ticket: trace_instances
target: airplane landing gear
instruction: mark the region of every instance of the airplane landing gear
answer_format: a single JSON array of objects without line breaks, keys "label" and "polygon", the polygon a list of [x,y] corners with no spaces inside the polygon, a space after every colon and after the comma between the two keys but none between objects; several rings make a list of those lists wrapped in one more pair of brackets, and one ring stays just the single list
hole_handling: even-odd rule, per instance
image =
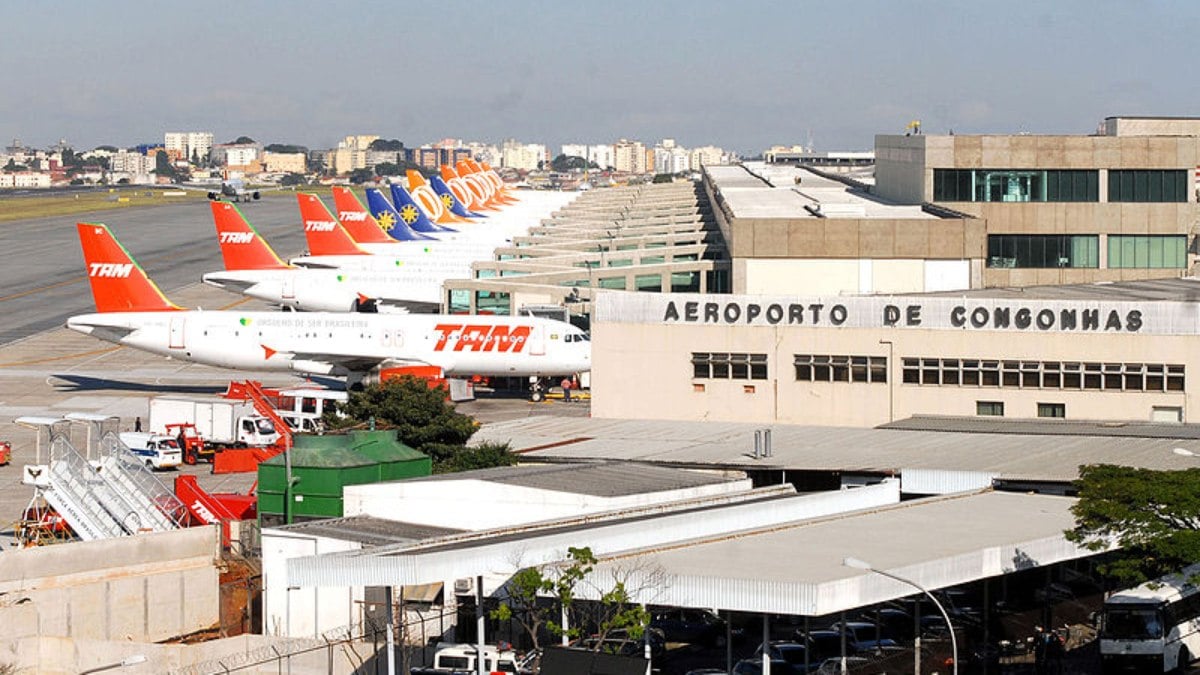
[{"label": "airplane landing gear", "polygon": [[535,376],[530,376],[530,400],[535,403],[543,401],[545,397],[545,389],[541,379]]}]

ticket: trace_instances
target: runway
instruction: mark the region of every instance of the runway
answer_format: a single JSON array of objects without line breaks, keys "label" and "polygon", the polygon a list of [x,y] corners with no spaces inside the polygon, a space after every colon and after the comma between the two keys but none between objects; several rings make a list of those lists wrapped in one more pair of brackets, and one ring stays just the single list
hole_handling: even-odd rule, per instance
[{"label": "runway", "polygon": [[[15,221],[0,226],[0,346],[64,324],[68,316],[95,311],[87,282],[76,227],[76,222],[104,222],[170,299],[183,305],[172,293],[197,282],[203,273],[224,269],[208,202],[190,202],[171,205],[61,217]],[[239,205],[245,215],[281,256],[294,256],[306,249],[296,198],[289,193]],[[238,300],[235,296],[219,293],[215,302],[222,304]],[[332,197],[322,193],[322,198],[332,206]],[[205,308],[217,308],[211,301]]]}]

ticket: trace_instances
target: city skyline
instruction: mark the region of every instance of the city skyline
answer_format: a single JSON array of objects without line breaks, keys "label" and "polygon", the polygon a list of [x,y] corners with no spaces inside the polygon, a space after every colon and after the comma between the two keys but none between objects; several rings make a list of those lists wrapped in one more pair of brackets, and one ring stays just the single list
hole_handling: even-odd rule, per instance
[{"label": "city skyline", "polygon": [[312,2],[216,3],[180,6],[138,1],[70,9],[34,4],[6,5],[0,12],[10,35],[29,37],[22,48],[9,50],[0,80],[0,139],[42,148],[64,138],[78,149],[154,141],[168,131],[211,130],[219,144],[245,134],[260,142],[332,147],[346,134],[371,133],[417,145],[449,137],[495,143],[509,137],[558,149],[563,143],[611,143],[623,137],[651,143],[671,137],[684,146],[714,145],[752,156],[775,144],[812,144],[817,151],[870,150],[875,133],[902,133],[910,120],[920,119],[927,133],[1090,133],[1106,115],[1195,115],[1200,96],[1188,83],[1193,57],[1189,39],[1200,22],[1200,9],[1188,3],[1061,2],[1008,16],[985,5],[934,2],[749,6],[670,1],[647,6],[626,2],[609,3],[603,13],[585,5],[464,3],[397,7],[380,1],[335,6]]}]

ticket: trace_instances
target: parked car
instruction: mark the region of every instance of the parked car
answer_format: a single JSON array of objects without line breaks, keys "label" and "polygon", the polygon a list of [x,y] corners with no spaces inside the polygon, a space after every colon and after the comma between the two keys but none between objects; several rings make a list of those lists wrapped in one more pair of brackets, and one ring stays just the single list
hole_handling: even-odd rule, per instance
[{"label": "parked car", "polygon": [[726,635],[726,621],[711,611],[691,608],[664,608],[651,611],[650,626],[661,631],[666,641],[711,646],[724,646]]},{"label": "parked car", "polygon": [[874,623],[862,621],[849,621],[844,624],[840,622],[833,625],[831,629],[836,632],[846,631],[847,650],[860,654],[873,653],[884,651],[894,651],[899,649],[899,645],[892,638],[887,636],[886,629],[882,626]]},{"label": "parked car", "polygon": [[[745,659],[738,661],[734,668],[733,673],[736,675],[759,675],[763,672],[761,656],[756,659]],[[770,671],[772,675],[777,675],[781,674],[788,675],[801,672],[793,669],[789,663],[783,660],[775,659],[771,659],[771,667]]]},{"label": "parked car", "polygon": [[[804,673],[815,671],[822,659],[813,656],[804,644],[783,640],[776,640],[768,643],[769,655],[772,661],[779,660],[788,663],[790,667],[787,672]],[[761,659],[763,647],[759,645],[755,652],[755,657]]]},{"label": "parked car", "polygon": [[[855,656],[845,656],[846,667],[845,672],[849,675],[876,675],[884,672],[873,666],[869,658]],[[841,656],[825,660],[816,671],[816,675],[839,675],[843,673]]]},{"label": "parked car", "polygon": [[[807,634],[801,629],[797,629],[795,633],[795,641],[807,646],[811,653],[811,659],[817,663],[829,658],[842,655],[842,636],[838,631],[825,629],[819,630],[811,630]],[[847,639],[846,650],[847,655],[855,654],[853,642]]]}]

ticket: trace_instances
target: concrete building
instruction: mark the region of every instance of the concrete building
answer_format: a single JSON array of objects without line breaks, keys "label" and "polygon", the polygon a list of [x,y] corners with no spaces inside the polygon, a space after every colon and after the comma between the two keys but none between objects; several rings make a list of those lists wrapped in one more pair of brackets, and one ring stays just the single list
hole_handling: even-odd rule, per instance
[{"label": "concrete building", "polygon": [[115,173],[126,173],[132,175],[147,175],[156,168],[156,157],[152,155],[144,155],[140,153],[121,150],[109,157],[109,170]]},{"label": "concrete building", "polygon": [[689,159],[690,165],[693,170],[698,170],[703,166],[714,166],[728,163],[731,159],[729,155],[722,149],[714,146],[705,146],[691,150]]},{"label": "concrete building", "polygon": [[[922,295],[861,297],[785,295],[602,294],[595,300],[592,328],[592,413],[595,417],[749,421],[870,427],[919,414],[998,417],[1180,422],[1200,419],[1195,373],[1200,369],[1200,279],[1177,279],[1113,284],[962,291]],[[637,386],[629,386],[628,373],[638,373]]]},{"label": "concrete building", "polygon": [[257,162],[262,152],[262,144],[255,143],[251,144],[220,144],[213,146],[210,156],[212,163],[219,166],[247,166]]},{"label": "concrete building", "polygon": [[1129,280],[1186,275],[1196,261],[1196,167],[1200,158],[1200,118],[1126,118],[1114,117],[1104,121],[1101,134],[1086,136],[996,135],[877,135],[875,193],[886,199],[913,204],[933,202],[986,221],[986,262],[982,282],[985,287]]},{"label": "concrete building", "polygon": [[510,139],[503,143],[501,149],[501,166],[518,170],[531,171],[539,169],[541,164],[548,161],[546,147],[541,144],[526,144]]},{"label": "concrete building", "polygon": [[307,171],[307,166],[305,153],[287,153],[263,152],[263,165],[265,171],[275,173],[293,173],[302,174]]},{"label": "concrete building", "polygon": [[21,171],[19,172],[0,172],[0,188],[47,188],[51,186],[51,178],[50,174],[46,173],[27,171]]},{"label": "concrete building", "polygon": [[204,160],[208,158],[212,149],[214,136],[212,132],[165,132],[164,146],[167,151],[177,153],[179,157],[188,161],[199,160]]},{"label": "concrete building", "polygon": [[626,139],[622,139],[613,145],[613,168],[619,172],[640,174],[647,172],[646,159],[646,147],[639,141],[630,141]]}]

